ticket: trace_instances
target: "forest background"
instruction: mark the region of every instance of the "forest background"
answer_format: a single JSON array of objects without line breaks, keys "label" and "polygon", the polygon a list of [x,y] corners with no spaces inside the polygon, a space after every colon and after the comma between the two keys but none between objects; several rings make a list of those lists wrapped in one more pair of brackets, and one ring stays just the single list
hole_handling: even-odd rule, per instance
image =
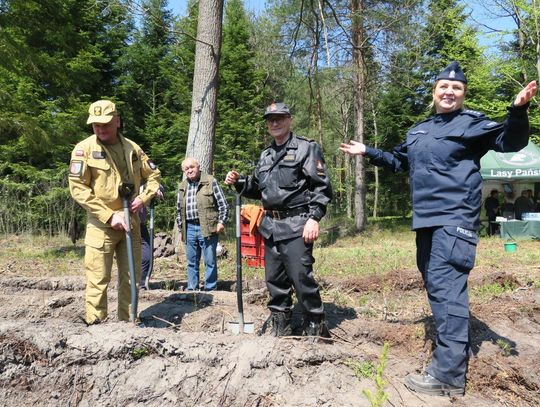
[{"label": "forest background", "polygon": [[[288,102],[294,112],[294,132],[322,143],[336,195],[330,209],[330,218],[358,218],[411,214],[407,173],[394,176],[337,152],[340,142],[356,139],[386,150],[402,141],[409,126],[430,115],[431,87],[435,75],[452,60],[459,60],[469,79],[466,107],[483,112],[496,121],[505,119],[506,109],[521,86],[540,76],[540,4],[535,0],[489,0],[477,2],[494,16],[509,16],[509,28],[503,31],[484,29],[482,35],[470,17],[466,3],[454,0],[406,0],[384,1],[350,0],[273,0],[255,14],[247,12],[241,0],[227,0],[224,7],[216,130],[211,162],[214,175],[221,181],[229,168],[250,172],[269,140],[261,115],[265,106],[275,100]],[[175,16],[167,0],[0,0],[0,233],[65,233],[75,219],[82,223],[83,211],[71,200],[67,186],[67,173],[71,151],[76,143],[92,133],[86,122],[88,105],[99,98],[116,100],[123,122],[122,133],[138,143],[160,168],[167,196],[157,212],[156,228],[170,231],[174,221],[176,187],[181,177],[180,163],[185,156],[190,122],[199,3],[190,0],[184,17]],[[540,109],[536,98],[530,109],[533,142],[540,144]],[[361,189],[360,201],[355,198]]]}]

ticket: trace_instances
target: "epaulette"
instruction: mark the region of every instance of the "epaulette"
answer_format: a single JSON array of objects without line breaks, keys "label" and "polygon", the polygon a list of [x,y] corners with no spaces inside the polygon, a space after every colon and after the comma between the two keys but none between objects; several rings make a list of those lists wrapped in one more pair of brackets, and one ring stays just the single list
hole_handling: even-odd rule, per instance
[{"label": "epaulette", "polygon": [[484,114],[480,112],[472,110],[466,109],[465,109],[460,113],[465,114],[476,118],[484,116]]},{"label": "epaulette", "polygon": [[433,120],[434,116],[430,116],[420,121],[415,123],[411,128],[411,129],[414,128],[423,123]]},{"label": "epaulette", "polygon": [[308,139],[302,136],[295,135],[297,136],[295,137],[299,140],[310,142],[315,142],[315,140],[313,139]]}]

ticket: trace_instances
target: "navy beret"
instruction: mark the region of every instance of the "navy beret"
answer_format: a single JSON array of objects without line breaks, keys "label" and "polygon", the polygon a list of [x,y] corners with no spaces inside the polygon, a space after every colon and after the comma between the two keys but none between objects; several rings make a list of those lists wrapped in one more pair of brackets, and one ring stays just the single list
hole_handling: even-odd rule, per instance
[{"label": "navy beret", "polygon": [[465,84],[467,84],[467,79],[465,75],[458,62],[453,61],[435,78],[435,82],[445,79],[447,80],[451,80],[463,82]]}]

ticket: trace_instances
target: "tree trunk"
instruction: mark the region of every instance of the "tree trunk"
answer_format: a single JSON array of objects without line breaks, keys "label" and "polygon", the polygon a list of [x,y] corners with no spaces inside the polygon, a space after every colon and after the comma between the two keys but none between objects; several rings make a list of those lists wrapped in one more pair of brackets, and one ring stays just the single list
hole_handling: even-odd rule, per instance
[{"label": "tree trunk", "polygon": [[[379,169],[376,165],[374,168],[375,184],[374,192],[373,211],[373,217],[377,219],[378,213],[379,189]],[[374,147],[378,149],[378,135],[377,116],[374,105],[372,105],[373,128],[374,134]]]},{"label": "tree trunk", "polygon": [[196,158],[200,163],[201,171],[208,173],[213,173],[213,153],[214,149],[217,108],[218,76],[222,30],[223,0],[199,0],[199,10],[193,84],[191,117],[186,152],[186,156]]},{"label": "tree trunk", "polygon": [[[319,16],[314,8],[311,9],[314,17],[314,26],[312,30],[312,44],[310,64],[308,71],[308,82],[310,90],[310,118],[314,117],[318,135],[319,135],[319,143],[322,149],[323,143],[322,114],[322,99],[320,89],[318,66],[318,55],[320,44],[320,39]],[[313,110],[313,103],[315,100],[315,107]]]},{"label": "tree trunk", "polygon": [[[351,0],[352,24],[353,67],[355,121],[354,139],[359,142],[364,143],[364,117],[365,95],[365,67],[363,51],[364,41],[363,15],[364,5],[364,0]],[[355,223],[357,231],[361,232],[365,229],[366,219],[365,197],[366,193],[365,182],[365,175],[364,156],[356,155],[355,184],[355,195],[354,199],[355,209]]]}]

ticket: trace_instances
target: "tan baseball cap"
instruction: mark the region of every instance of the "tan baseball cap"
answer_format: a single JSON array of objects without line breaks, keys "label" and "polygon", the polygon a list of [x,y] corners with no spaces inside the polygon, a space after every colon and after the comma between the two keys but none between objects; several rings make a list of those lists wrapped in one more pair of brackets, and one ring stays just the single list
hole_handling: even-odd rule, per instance
[{"label": "tan baseball cap", "polygon": [[118,115],[115,104],[108,100],[100,100],[91,104],[88,111],[89,112],[89,116],[87,120],[87,124],[97,123],[104,124],[109,123],[113,117]]}]

